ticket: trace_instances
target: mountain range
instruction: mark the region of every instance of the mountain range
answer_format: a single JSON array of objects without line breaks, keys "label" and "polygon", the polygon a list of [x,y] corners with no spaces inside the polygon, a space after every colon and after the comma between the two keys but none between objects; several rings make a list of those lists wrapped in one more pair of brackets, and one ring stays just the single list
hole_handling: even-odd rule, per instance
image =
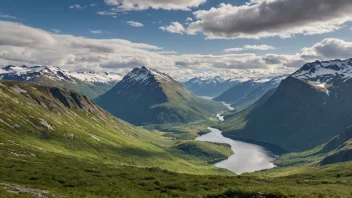
[{"label": "mountain range", "polygon": [[52,66],[35,66],[29,67],[24,65],[22,66],[16,66],[10,65],[0,69],[0,80],[9,80],[27,82],[33,82],[45,85],[48,85],[70,89],[81,93],[91,98],[97,97],[103,94],[117,84],[122,78],[121,74],[113,73],[106,73],[84,72],[72,72],[64,70],[58,67]]},{"label": "mountain range", "polygon": [[[231,104],[232,107],[236,109],[236,111],[239,111],[249,106],[254,103],[263,96],[269,91],[276,88],[280,85],[281,81],[288,77],[288,75],[284,75],[282,76],[278,76],[273,78],[266,82],[256,84],[252,84],[252,86],[249,86],[249,90],[252,90],[249,92],[245,91],[241,93],[245,94],[241,97],[237,97],[241,99],[236,99],[236,101]],[[238,85],[233,88],[234,89],[229,90],[229,92],[236,91],[238,91],[238,88],[242,86]],[[248,82],[245,82],[243,86],[248,85]]]},{"label": "mountain range", "polygon": [[269,143],[277,145],[291,152],[299,152],[308,150],[327,143],[334,138],[342,135],[352,125],[352,79],[352,59],[347,60],[319,61],[306,64],[300,69],[282,81],[278,88],[274,91],[271,91],[271,95],[263,97],[256,103],[249,108],[228,117],[220,126],[223,130],[225,135],[234,138]]},{"label": "mountain range", "polygon": [[240,82],[239,79],[227,79],[227,80],[221,77],[217,76],[215,77],[196,77],[182,83],[189,90],[196,95],[206,97],[216,97],[218,96],[233,86]]},{"label": "mountain range", "polygon": [[94,100],[95,102],[115,116],[133,124],[138,125],[177,123],[187,123],[207,119],[215,114],[225,110],[227,108],[220,103],[200,98],[194,95],[179,83],[166,74],[143,66],[143,67],[134,69],[123,78],[116,86],[106,93]]},{"label": "mountain range", "polygon": [[220,101],[225,102],[231,105],[237,111],[241,110],[252,104],[262,96],[269,90],[277,87],[280,83],[280,81],[286,76],[279,76],[272,79],[270,78],[250,78],[243,81],[238,82],[233,86],[212,100],[216,101]]}]

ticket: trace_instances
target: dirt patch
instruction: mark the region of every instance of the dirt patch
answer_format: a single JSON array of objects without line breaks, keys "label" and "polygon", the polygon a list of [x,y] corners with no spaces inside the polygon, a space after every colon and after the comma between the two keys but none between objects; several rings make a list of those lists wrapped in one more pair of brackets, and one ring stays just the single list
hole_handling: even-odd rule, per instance
[{"label": "dirt patch", "polygon": [[39,198],[50,198],[48,197],[58,198],[58,196],[51,194],[50,191],[35,189],[31,188],[27,188],[19,185],[13,184],[0,184],[0,186],[6,190],[11,193],[17,194],[21,194],[25,193],[33,195]]}]

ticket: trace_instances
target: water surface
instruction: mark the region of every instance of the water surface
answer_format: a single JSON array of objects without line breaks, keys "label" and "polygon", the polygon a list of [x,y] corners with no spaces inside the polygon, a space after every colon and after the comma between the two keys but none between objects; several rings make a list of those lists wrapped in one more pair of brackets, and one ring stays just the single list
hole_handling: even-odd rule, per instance
[{"label": "water surface", "polygon": [[233,150],[235,154],[231,156],[227,159],[215,164],[215,166],[229,170],[237,174],[240,174],[248,172],[254,172],[259,170],[270,169],[276,166],[271,162],[278,157],[267,149],[261,146],[240,141],[233,140],[229,138],[224,137],[221,131],[217,129],[209,127],[211,133],[206,134],[199,137],[195,140],[202,141],[220,143],[225,143],[231,145],[231,149]]}]

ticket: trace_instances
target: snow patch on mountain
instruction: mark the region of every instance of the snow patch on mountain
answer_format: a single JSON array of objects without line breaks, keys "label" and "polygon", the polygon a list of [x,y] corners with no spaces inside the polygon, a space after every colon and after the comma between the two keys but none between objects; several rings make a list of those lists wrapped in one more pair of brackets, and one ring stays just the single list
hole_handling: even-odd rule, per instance
[{"label": "snow patch on mountain", "polygon": [[324,62],[317,61],[312,63],[308,63],[305,65],[299,70],[290,76],[292,77],[303,80],[313,82],[321,83],[321,84],[325,83],[330,83],[337,78],[340,78],[344,80],[348,80],[348,79],[352,78],[352,59],[347,59],[349,60],[344,60],[322,61]]},{"label": "snow patch on mountain", "polygon": [[0,69],[0,79],[3,79],[5,75],[9,76],[18,77],[24,78],[24,80],[29,81],[39,76],[43,75],[48,78],[54,80],[61,80],[59,81],[65,80],[70,81],[73,83],[77,83],[76,81],[77,79],[84,82],[89,83],[101,83],[106,84],[120,81],[122,79],[122,75],[115,73],[106,73],[84,72],[73,72],[62,69],[58,67],[52,66],[35,66],[29,67],[24,65],[22,66],[16,66],[10,65]]},{"label": "snow patch on mountain", "polygon": [[125,78],[129,78],[132,82],[137,83],[149,83],[151,78],[155,78],[155,80],[159,81],[168,82],[173,80],[172,78],[164,73],[162,73],[156,70],[143,66],[143,67],[134,69],[129,73],[125,76]]}]

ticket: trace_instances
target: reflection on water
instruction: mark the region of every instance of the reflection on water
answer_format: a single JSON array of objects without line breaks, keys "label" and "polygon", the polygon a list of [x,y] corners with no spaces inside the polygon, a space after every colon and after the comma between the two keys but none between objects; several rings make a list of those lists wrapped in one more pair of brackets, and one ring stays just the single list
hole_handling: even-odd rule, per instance
[{"label": "reflection on water", "polygon": [[220,114],[215,115],[218,117],[219,121],[224,121],[224,115],[223,117],[221,112]]},{"label": "reflection on water", "polygon": [[260,170],[273,168],[276,166],[271,162],[278,156],[276,156],[264,147],[254,144],[247,143],[230,139],[223,136],[221,131],[217,129],[213,128],[209,128],[211,131],[211,133],[206,134],[197,138],[196,140],[208,142],[225,143],[231,145],[231,149],[236,153],[228,158],[228,159],[215,164],[215,166],[229,170],[237,174],[240,174],[248,172],[254,172]]}]

